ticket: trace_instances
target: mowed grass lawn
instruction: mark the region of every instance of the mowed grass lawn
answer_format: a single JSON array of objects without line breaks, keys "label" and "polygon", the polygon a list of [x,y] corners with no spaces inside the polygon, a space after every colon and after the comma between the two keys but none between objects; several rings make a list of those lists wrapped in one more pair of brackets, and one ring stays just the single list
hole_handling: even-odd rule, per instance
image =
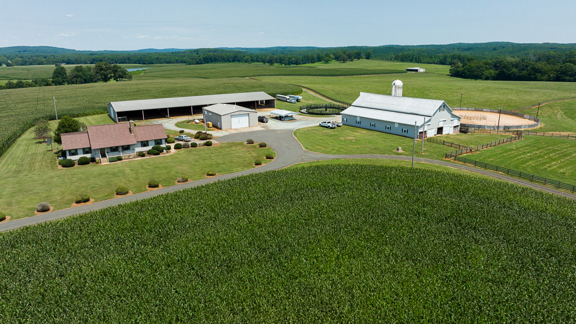
[{"label": "mowed grass lawn", "polygon": [[[209,170],[222,174],[231,173],[251,168],[256,159],[260,159],[266,164],[269,160],[264,159],[267,153],[275,154],[271,148],[259,148],[255,145],[246,145],[242,143],[228,143],[217,146],[183,149],[169,156],[162,156],[131,161],[119,162],[107,165],[87,165],[64,169],[57,169],[56,157],[47,145],[33,138],[32,128],[23,135],[0,160],[0,210],[15,219],[29,216],[33,216],[36,204],[43,201],[50,203],[56,210],[69,208],[78,194],[86,193],[97,201],[114,198],[115,189],[119,186],[126,186],[134,193],[146,191],[148,180],[157,179],[163,187],[173,186],[178,176],[186,176],[193,180],[203,179]],[[101,118],[96,123],[102,123],[105,119]]]},{"label": "mowed grass lawn", "polygon": [[524,172],[576,185],[576,140],[572,140],[548,137],[530,136],[525,136],[522,140],[484,150],[478,153],[465,156],[468,158],[519,171]]},{"label": "mowed grass lawn", "polygon": [[458,133],[460,134],[446,135],[434,137],[434,139],[441,140],[458,144],[469,146],[476,146],[485,144],[493,142],[504,138],[508,138],[514,135],[489,134],[475,133],[468,134],[462,133]]},{"label": "mowed grass lawn", "polygon": [[[538,128],[530,131],[545,132],[576,132],[576,100],[570,100],[568,101],[564,101],[551,103],[541,106],[537,117],[541,120],[541,126]],[[539,110],[535,107],[530,109],[521,111],[523,113],[535,116]]]},{"label": "mowed grass lawn", "polygon": [[[322,127],[309,127],[296,130],[294,134],[304,148],[310,151],[329,154],[380,154],[410,156],[412,155],[413,139],[370,130],[347,126],[343,126],[335,129],[329,129]],[[424,145],[425,149],[423,155],[420,154],[421,148],[421,141],[416,140],[416,153],[418,157],[438,159],[444,158],[445,154],[454,150],[454,148],[435,143],[425,142]],[[398,153],[394,151],[399,145],[404,152]]]},{"label": "mowed grass lawn", "polygon": [[257,79],[269,82],[276,82],[301,85],[309,87],[326,95],[347,102],[352,102],[358,97],[360,92],[367,92],[390,95],[391,91],[391,83],[398,78],[403,81],[403,96],[410,97],[444,100],[452,107],[459,107],[461,94],[463,94],[462,107],[496,108],[512,109],[536,104],[540,101],[573,97],[576,92],[576,82],[534,82],[512,81],[493,81],[462,79],[434,73],[405,73],[400,74],[331,77],[313,76],[281,76],[257,77]]}]

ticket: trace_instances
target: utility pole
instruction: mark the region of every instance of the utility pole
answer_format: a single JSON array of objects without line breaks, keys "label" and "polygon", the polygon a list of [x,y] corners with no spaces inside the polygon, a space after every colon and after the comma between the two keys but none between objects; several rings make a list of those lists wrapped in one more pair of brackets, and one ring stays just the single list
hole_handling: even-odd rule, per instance
[{"label": "utility pole", "polygon": [[424,116],[423,121],[423,125],[422,130],[423,128],[422,137],[422,143],[421,154],[425,153],[423,152],[424,148],[424,143],[426,132],[426,120]]},{"label": "utility pole", "polygon": [[541,102],[539,102],[537,112],[536,118],[538,118],[540,106],[541,106]]},{"label": "utility pole", "polygon": [[205,133],[207,133],[207,124],[205,112],[205,109],[203,109],[203,116],[205,128]]},{"label": "utility pole", "polygon": [[417,126],[417,122],[415,120],[414,131],[413,147],[412,158],[412,168],[414,168],[414,161],[415,147],[416,135],[417,131],[416,126]]},{"label": "utility pole", "polygon": [[56,119],[56,123],[58,123],[58,118],[56,106],[56,100],[54,96],[53,95],[53,99],[55,111]]},{"label": "utility pole", "polygon": [[460,104],[460,110],[462,107],[462,99],[463,93],[461,93]]},{"label": "utility pole", "polygon": [[499,116],[497,129],[497,133],[498,135],[500,124],[500,120],[501,116],[502,108],[499,108]]}]

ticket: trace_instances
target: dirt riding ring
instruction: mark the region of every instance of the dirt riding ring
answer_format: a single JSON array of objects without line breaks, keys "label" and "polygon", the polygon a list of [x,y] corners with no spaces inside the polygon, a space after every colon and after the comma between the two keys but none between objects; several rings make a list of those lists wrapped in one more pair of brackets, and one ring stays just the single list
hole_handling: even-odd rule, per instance
[{"label": "dirt riding ring", "polygon": [[498,110],[471,108],[464,108],[460,109],[456,108],[453,112],[462,118],[460,122],[462,126],[467,126],[471,128],[490,129],[497,129],[500,124],[500,130],[512,130],[534,128],[540,126],[540,120],[532,116],[514,112],[502,110],[501,115]]}]

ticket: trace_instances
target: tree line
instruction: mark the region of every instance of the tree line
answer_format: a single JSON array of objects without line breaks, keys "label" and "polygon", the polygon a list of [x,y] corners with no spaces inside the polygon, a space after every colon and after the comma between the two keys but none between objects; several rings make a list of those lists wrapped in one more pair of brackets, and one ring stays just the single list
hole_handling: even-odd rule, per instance
[{"label": "tree line", "polygon": [[19,80],[14,82],[10,81],[6,82],[0,89],[11,89],[44,86],[49,86],[71,84],[80,84],[102,82],[107,82],[111,80],[119,81],[122,80],[131,80],[132,76],[126,69],[116,64],[111,64],[107,62],[97,62],[94,67],[80,65],[76,66],[68,73],[64,66],[57,63],[52,75],[52,79],[41,78],[30,81],[25,81]]}]

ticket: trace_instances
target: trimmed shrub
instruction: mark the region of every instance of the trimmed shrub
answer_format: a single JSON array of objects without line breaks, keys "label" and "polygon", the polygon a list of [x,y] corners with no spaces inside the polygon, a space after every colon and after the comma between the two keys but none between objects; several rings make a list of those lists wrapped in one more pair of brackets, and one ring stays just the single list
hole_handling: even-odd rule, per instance
[{"label": "trimmed shrub", "polygon": [[183,130],[180,130],[179,133],[182,134],[186,131]]},{"label": "trimmed shrub", "polygon": [[212,141],[206,141],[204,144],[204,146],[212,146],[213,145]]},{"label": "trimmed shrub", "polygon": [[186,149],[186,148],[190,148],[190,143],[184,142],[186,143],[183,143],[182,147]]},{"label": "trimmed shrub", "polygon": [[199,139],[201,135],[205,134],[201,131],[199,131],[195,133],[194,137],[195,139]]},{"label": "trimmed shrub", "polygon": [[50,204],[46,202],[42,202],[37,204],[36,209],[37,212],[46,212],[50,210],[51,208]]},{"label": "trimmed shrub", "polygon": [[75,203],[82,203],[89,202],[90,200],[90,196],[86,194],[84,194],[76,196]]},{"label": "trimmed shrub", "polygon": [[190,143],[190,145],[193,149],[194,148],[198,147],[198,143],[194,142]]},{"label": "trimmed shrub", "polygon": [[122,156],[118,156],[117,159],[117,161],[122,161],[123,159],[123,157]]},{"label": "trimmed shrub", "polygon": [[184,183],[188,181],[188,177],[184,176],[182,176],[178,178],[177,181],[179,183]]},{"label": "trimmed shrub", "polygon": [[264,142],[260,142],[259,145],[259,147],[264,148],[262,147],[267,147],[267,144]]},{"label": "trimmed shrub", "polygon": [[207,139],[213,139],[213,135],[209,133],[207,135],[206,133]]},{"label": "trimmed shrub", "polygon": [[65,160],[60,160],[59,163],[61,166],[67,168],[76,166],[75,165],[75,161],[70,159],[63,159]]},{"label": "trimmed shrub", "polygon": [[171,135],[167,134],[166,133],[167,137],[167,138],[171,138]]},{"label": "trimmed shrub", "polygon": [[269,154],[271,153],[267,154],[266,155],[266,159],[274,159],[274,158],[273,154]]},{"label": "trimmed shrub", "polygon": [[78,165],[85,165],[90,163],[90,158],[88,157],[80,157],[78,160]]},{"label": "trimmed shrub", "polygon": [[150,155],[158,155],[161,153],[157,151],[158,150],[151,149],[146,152]]},{"label": "trimmed shrub", "polygon": [[216,174],[216,172],[212,171],[208,171],[206,174],[209,176],[215,176]]},{"label": "trimmed shrub", "polygon": [[138,156],[140,157],[144,157],[146,154],[147,153],[140,151],[142,152],[138,152]]},{"label": "trimmed shrub", "polygon": [[246,142],[248,144],[254,144],[254,140],[252,139],[247,139]]},{"label": "trimmed shrub", "polygon": [[202,140],[207,140],[208,138],[206,134],[203,134],[199,136],[199,139]]},{"label": "trimmed shrub", "polygon": [[163,152],[164,148],[162,146],[158,145],[154,145],[152,148],[152,149],[157,151],[161,153]]},{"label": "trimmed shrub", "polygon": [[166,142],[170,144],[175,143],[175,138],[174,138],[171,137],[167,138]]},{"label": "trimmed shrub", "polygon": [[258,159],[259,160],[256,160],[254,164],[257,165],[262,165],[262,160]]},{"label": "trimmed shrub", "polygon": [[121,186],[116,189],[116,194],[119,195],[125,195],[129,193],[129,189],[128,188],[124,186]]},{"label": "trimmed shrub", "polygon": [[148,187],[153,188],[157,188],[159,187],[159,183],[158,181],[153,179],[148,182]]},{"label": "trimmed shrub", "polygon": [[0,221],[2,221],[6,219],[6,214],[5,214],[1,212],[0,213]]},{"label": "trimmed shrub", "polygon": [[116,162],[117,161],[117,157],[112,157],[107,160],[110,162]]},{"label": "trimmed shrub", "polygon": [[165,149],[168,153],[171,149],[171,145],[166,145],[165,148]]},{"label": "trimmed shrub", "polygon": [[182,144],[180,143],[176,143],[178,144],[175,144],[174,148],[178,150],[181,149],[182,149]]}]

